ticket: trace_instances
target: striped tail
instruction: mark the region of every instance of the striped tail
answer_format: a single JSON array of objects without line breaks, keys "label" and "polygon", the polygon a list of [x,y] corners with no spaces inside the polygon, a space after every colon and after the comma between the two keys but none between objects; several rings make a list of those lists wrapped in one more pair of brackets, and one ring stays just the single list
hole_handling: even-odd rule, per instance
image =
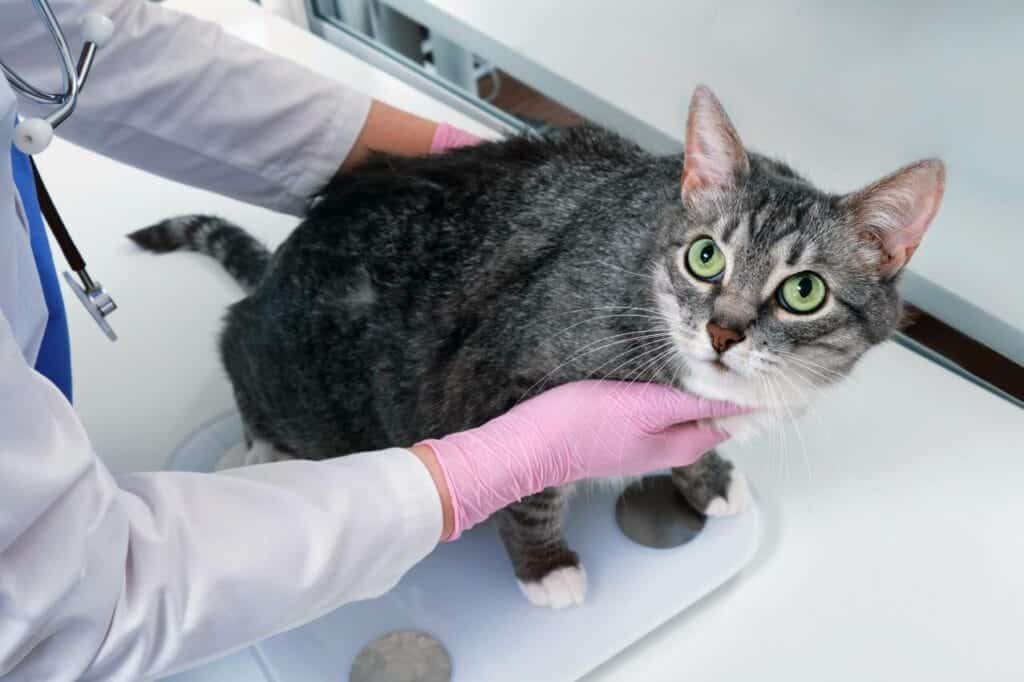
[{"label": "striped tail", "polygon": [[145,250],[157,253],[164,253],[180,249],[193,250],[210,256],[218,260],[227,271],[248,293],[254,290],[261,280],[269,265],[271,252],[243,229],[218,217],[205,215],[189,215],[170,218],[127,235],[133,241]]}]

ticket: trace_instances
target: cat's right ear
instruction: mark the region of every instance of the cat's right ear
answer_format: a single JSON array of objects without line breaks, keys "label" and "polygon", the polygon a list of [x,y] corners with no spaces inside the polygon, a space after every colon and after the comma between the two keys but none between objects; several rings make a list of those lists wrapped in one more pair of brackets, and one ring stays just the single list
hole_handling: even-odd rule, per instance
[{"label": "cat's right ear", "polygon": [[689,204],[698,203],[704,198],[716,196],[732,187],[749,172],[749,160],[739,136],[717,98],[707,86],[699,85],[691,98],[687,123],[684,164],[681,185],[682,199]]}]

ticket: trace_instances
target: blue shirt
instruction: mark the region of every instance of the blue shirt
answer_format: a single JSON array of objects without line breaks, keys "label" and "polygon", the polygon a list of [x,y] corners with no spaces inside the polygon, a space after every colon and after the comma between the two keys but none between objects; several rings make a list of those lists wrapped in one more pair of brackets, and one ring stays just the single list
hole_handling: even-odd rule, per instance
[{"label": "blue shirt", "polygon": [[31,245],[48,312],[48,318],[35,369],[52,381],[71,402],[72,398],[72,380],[69,333],[63,299],[35,189],[34,176],[29,158],[12,147],[11,152],[14,179],[29,222]]}]

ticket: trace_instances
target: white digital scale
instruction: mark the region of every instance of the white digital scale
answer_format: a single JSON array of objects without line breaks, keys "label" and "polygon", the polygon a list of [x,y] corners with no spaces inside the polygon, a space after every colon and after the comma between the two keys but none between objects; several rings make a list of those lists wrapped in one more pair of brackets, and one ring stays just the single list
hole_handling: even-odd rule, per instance
[{"label": "white digital scale", "polygon": [[[268,639],[241,652],[166,679],[178,682],[398,682],[450,680],[457,682],[560,682],[578,679],[727,582],[754,556],[761,535],[757,507],[731,518],[709,518],[688,543],[663,550],[641,545],[627,537],[616,522],[617,494],[597,487],[577,493],[572,502],[566,537],[585,563],[590,589],[584,605],[555,611],[528,604],[516,585],[509,560],[492,524],[481,524],[454,543],[442,545],[406,575],[394,590],[376,599],[346,605],[312,623]],[[213,420],[189,436],[173,453],[167,467],[175,470],[210,471],[225,452],[242,441],[242,429],[237,413]],[[411,642],[431,663],[388,666],[385,646],[367,668],[365,654],[355,662],[367,645],[383,637],[385,642]]]}]

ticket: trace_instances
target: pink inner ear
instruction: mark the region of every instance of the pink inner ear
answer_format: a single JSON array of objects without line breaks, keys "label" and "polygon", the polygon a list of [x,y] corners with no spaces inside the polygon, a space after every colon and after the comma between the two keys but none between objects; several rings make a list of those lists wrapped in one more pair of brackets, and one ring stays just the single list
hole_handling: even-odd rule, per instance
[{"label": "pink inner ear", "polygon": [[684,162],[683,189],[688,190],[708,189],[725,186],[731,182],[736,166],[736,162],[730,150],[720,148],[709,150],[708,141],[701,139],[702,135],[698,132],[688,136]]},{"label": "pink inner ear", "polygon": [[920,244],[939,207],[941,195],[941,189],[928,195],[920,197],[909,216],[909,221],[903,228],[893,231],[882,232],[882,239],[884,247],[895,263],[900,267],[906,264]]},{"label": "pink inner ear", "polygon": [[714,185],[719,178],[712,176],[702,177],[701,172],[701,161],[697,157],[702,157],[702,153],[696,150],[696,145],[692,148],[687,144],[685,155],[684,168],[682,187],[684,193],[696,191],[709,186]]},{"label": "pink inner ear", "polygon": [[928,160],[911,165],[851,196],[851,201],[860,224],[868,229],[870,234],[881,242],[883,253],[881,268],[884,273],[889,274],[897,271],[906,265],[919,245],[939,208],[944,190],[945,171],[942,162],[937,160]]},{"label": "pink inner ear", "polygon": [[704,86],[699,86],[695,91],[691,101],[687,124],[682,190],[684,196],[691,196],[698,191],[720,189],[732,183],[736,175],[746,171],[749,163],[741,142],[726,114],[712,92]]}]

